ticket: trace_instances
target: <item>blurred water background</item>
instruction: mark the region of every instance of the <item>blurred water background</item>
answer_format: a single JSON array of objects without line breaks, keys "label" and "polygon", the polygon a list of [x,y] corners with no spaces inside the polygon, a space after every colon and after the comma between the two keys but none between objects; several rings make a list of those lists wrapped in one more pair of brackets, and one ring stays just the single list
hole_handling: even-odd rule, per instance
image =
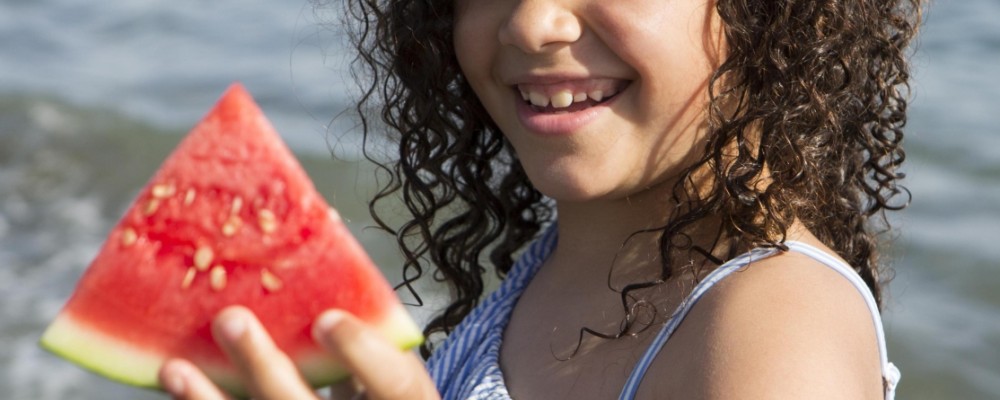
[{"label": "blurred water background", "polygon": [[[160,161],[234,79],[245,83],[327,197],[347,218],[352,229],[392,280],[398,281],[398,258],[391,244],[372,229],[364,202],[373,192],[371,168],[358,160],[357,141],[348,118],[334,118],[350,105],[350,86],[344,38],[322,25],[337,18],[329,11],[317,12],[308,2],[251,0],[171,1],[0,0],[0,399],[163,399],[160,394],[107,382],[37,348],[37,337],[63,304],[109,229]],[[907,138],[909,186],[913,193],[913,206],[893,220],[901,229],[896,249],[895,275],[885,315],[890,356],[904,372],[899,399],[1000,399],[1000,220],[1000,138],[997,134],[1000,82],[994,71],[1000,60],[1000,5],[996,0],[938,1],[930,8],[914,62],[916,79]]]}]

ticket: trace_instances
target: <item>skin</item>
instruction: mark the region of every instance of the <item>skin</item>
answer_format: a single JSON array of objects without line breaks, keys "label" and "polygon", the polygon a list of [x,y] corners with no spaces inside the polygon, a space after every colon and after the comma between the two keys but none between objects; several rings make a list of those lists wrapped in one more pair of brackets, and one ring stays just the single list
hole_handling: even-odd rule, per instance
[{"label": "skin", "polygon": [[[572,358],[581,326],[614,333],[623,316],[618,293],[609,288],[609,269],[615,267],[611,287],[654,278],[661,263],[654,236],[627,238],[636,231],[664,224],[673,205],[666,202],[678,171],[692,161],[706,133],[704,118],[708,78],[724,56],[725,48],[714,3],[704,0],[456,0],[455,47],[462,70],[488,112],[510,141],[535,187],[556,201],[559,218],[559,244],[517,304],[507,329],[500,359],[509,390],[515,398],[614,398],[657,328],[616,340],[586,339]],[[854,287],[827,267],[791,252],[760,261],[720,283],[693,310],[656,359],[640,387],[639,398],[729,399],[734,398],[881,398],[880,365],[871,315]],[[371,399],[432,399],[438,396],[420,361],[411,353],[400,352],[362,323],[333,310],[317,319],[315,338],[327,351],[343,360]],[[223,310],[212,327],[216,340],[240,369],[257,398],[316,398],[248,311],[238,308]],[[569,133],[551,134],[523,121],[518,85],[585,87],[595,79],[614,80],[624,88],[613,101]],[[225,396],[194,367],[183,360],[170,360],[161,371],[161,382],[176,399],[219,399]],[[651,326],[656,328],[689,292],[698,276],[683,274],[673,281],[643,293],[659,311]],[[796,223],[788,237],[826,249],[809,231]],[[716,221],[706,220],[704,226],[691,232],[694,241],[705,241]],[[334,398],[350,398],[350,387],[337,389]]]}]

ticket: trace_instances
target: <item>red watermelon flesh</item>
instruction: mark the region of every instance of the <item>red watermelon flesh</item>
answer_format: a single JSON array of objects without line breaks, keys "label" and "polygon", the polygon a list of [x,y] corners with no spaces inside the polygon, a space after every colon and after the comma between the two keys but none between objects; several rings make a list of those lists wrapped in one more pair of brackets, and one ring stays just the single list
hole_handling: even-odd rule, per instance
[{"label": "red watermelon flesh", "polygon": [[211,337],[210,320],[224,307],[235,304],[245,305],[257,315],[280,348],[290,355],[311,384],[322,387],[344,376],[344,371],[315,344],[310,335],[311,325],[320,312],[332,308],[347,310],[375,327],[402,349],[420,344],[422,336],[386,281],[333,210],[329,207],[244,88],[235,83],[201,122],[187,136],[142,191],[113,231],[79,282],[72,297],[42,337],[41,344],[49,350],[109,378],[137,386],[158,388],[156,374],[165,359],[179,357],[191,360],[208,373],[213,380],[234,393],[245,393],[233,368]]}]

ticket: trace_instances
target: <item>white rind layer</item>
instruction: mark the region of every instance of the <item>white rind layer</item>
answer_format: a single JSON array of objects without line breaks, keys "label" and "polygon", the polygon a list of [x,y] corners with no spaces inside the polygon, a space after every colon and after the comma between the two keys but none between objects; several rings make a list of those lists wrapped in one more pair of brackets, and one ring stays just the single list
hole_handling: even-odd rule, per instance
[{"label": "white rind layer", "polygon": [[[125,384],[152,389],[162,390],[156,376],[168,356],[154,353],[99,331],[63,311],[54,320],[40,339],[41,346],[47,350],[102,376]],[[412,349],[422,342],[422,334],[402,305],[396,305],[376,328],[379,333],[402,349]],[[347,376],[346,371],[324,354],[292,356],[304,378],[314,387],[322,387],[338,382]],[[226,391],[244,398],[248,393],[233,370],[227,367],[202,366],[206,375]]]},{"label": "white rind layer", "polygon": [[117,381],[135,386],[158,389],[157,374],[165,360],[163,355],[154,354],[95,330],[64,312],[59,314],[47,329],[41,338],[40,343],[42,347],[85,368]]}]

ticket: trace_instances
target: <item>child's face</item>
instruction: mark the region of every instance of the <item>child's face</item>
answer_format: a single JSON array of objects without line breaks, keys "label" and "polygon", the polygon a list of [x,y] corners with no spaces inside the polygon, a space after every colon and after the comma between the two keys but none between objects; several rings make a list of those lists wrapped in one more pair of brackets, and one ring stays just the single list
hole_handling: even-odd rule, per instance
[{"label": "child's face", "polygon": [[560,201],[580,201],[628,196],[667,180],[702,150],[708,78],[721,60],[723,49],[719,22],[713,0],[455,0],[455,47],[462,70],[488,112],[512,144],[532,182],[540,191]]}]

